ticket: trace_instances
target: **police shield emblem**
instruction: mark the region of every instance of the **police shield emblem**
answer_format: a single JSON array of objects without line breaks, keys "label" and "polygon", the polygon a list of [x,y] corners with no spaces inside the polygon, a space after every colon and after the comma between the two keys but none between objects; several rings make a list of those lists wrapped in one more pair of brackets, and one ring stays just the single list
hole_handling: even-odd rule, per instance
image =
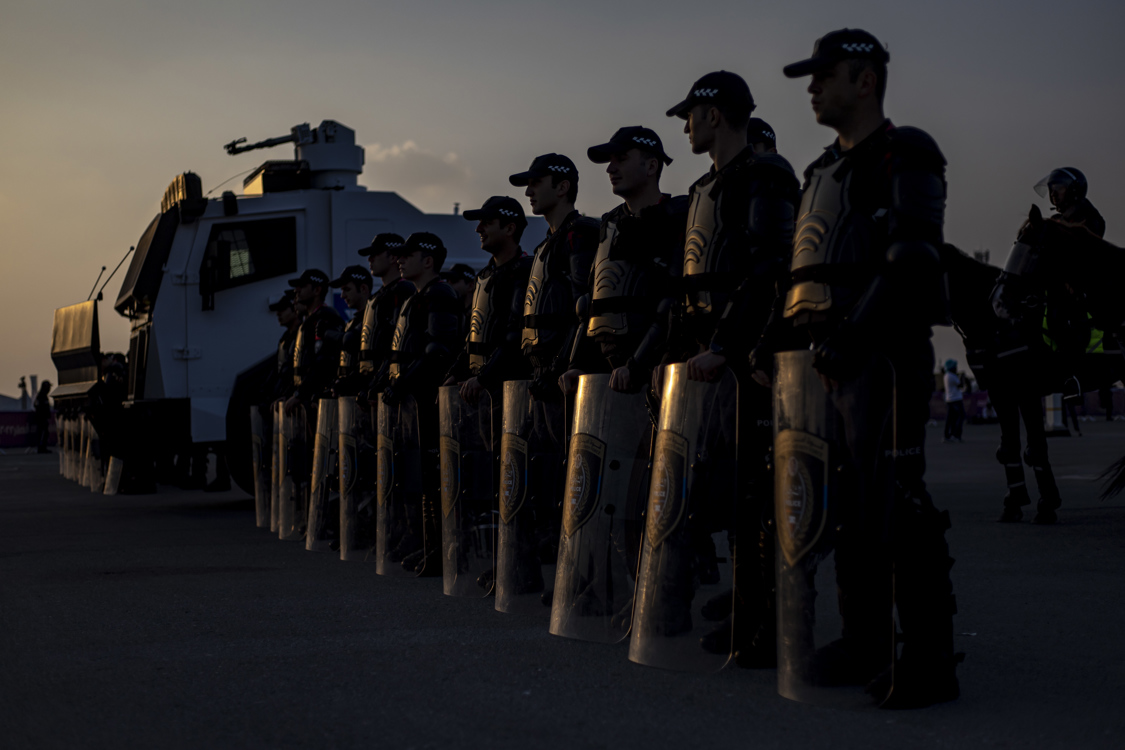
[{"label": "police shield emblem", "polygon": [[607,444],[590,435],[581,434],[574,436],[571,448],[571,461],[568,469],[563,510],[563,533],[569,538],[588,521],[597,508]]},{"label": "police shield emblem", "polygon": [[775,510],[777,519],[779,547],[788,565],[795,566],[819,541],[827,524],[828,489],[826,478],[826,469],[828,462],[828,442],[813,435],[795,430],[788,430],[779,434],[775,440],[776,478]]},{"label": "police shield emblem", "polygon": [[460,493],[460,463],[461,447],[459,442],[451,437],[443,435],[440,438],[440,472],[442,507],[443,517],[448,517],[452,510]]},{"label": "police shield emblem", "polygon": [[649,543],[655,547],[660,545],[679,525],[686,507],[686,473],[688,457],[688,440],[679,435],[668,431],[661,431],[657,437],[651,485],[646,532]]},{"label": "police shield emblem", "polygon": [[503,433],[501,451],[502,455],[500,497],[500,510],[501,520],[507,525],[523,506],[527,491],[528,445],[527,441],[511,433]]}]

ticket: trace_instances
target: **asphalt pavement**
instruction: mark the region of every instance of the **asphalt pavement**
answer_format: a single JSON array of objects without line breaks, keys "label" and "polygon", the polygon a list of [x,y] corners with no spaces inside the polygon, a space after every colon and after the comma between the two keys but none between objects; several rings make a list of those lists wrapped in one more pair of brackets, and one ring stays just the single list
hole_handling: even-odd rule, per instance
[{"label": "asphalt pavement", "polygon": [[1125,746],[1125,584],[1125,498],[1097,500],[1094,475],[1125,451],[1125,423],[1087,422],[1082,437],[1052,439],[1049,446],[1064,501],[1057,527],[996,523],[1005,482],[994,456],[998,428],[968,425],[963,444],[941,444],[938,426],[928,432],[929,482],[936,503],[952,513],[953,576],[960,612],[955,621],[956,646],[968,656],[959,671],[963,696],[955,702],[917,711],[841,710],[799,704],[777,696],[774,672],[731,668],[707,677],[658,670],[629,663],[625,648],[570,641],[548,635],[546,619],[493,612],[492,601],[445,598],[439,580],[391,579],[375,575],[373,564],[340,562],[334,553],[314,553],[254,527],[251,501],[240,491],[210,495],[162,487],[155,495],[104,497],[59,477],[56,456],[0,455],[0,748],[442,748],[446,747],[685,748],[936,748],[940,747],[1089,748]]}]

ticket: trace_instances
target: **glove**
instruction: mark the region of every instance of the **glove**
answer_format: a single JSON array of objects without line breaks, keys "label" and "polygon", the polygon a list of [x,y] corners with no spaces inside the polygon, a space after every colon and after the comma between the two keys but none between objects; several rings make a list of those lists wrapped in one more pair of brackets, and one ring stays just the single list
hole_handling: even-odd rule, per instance
[{"label": "glove", "polygon": [[774,359],[773,352],[763,345],[761,343],[749,352],[748,359],[751,372],[759,371],[763,371],[771,378],[773,377]]}]

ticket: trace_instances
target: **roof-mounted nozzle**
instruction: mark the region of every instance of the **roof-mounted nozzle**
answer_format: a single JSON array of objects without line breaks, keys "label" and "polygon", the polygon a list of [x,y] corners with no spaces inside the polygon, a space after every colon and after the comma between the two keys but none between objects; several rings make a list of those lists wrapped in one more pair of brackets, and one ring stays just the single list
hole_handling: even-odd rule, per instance
[{"label": "roof-mounted nozzle", "polygon": [[246,143],[247,139],[243,137],[224,145],[224,148],[229,155],[234,155],[258,149],[268,148],[286,143],[292,143],[298,146],[314,143],[316,139],[316,131],[311,128],[307,122],[293,127],[289,135],[272,138],[244,146],[240,145]]}]

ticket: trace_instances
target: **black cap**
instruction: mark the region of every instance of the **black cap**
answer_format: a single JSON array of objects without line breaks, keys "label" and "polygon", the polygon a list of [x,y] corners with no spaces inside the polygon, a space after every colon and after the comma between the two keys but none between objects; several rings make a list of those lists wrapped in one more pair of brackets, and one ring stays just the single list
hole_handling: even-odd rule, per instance
[{"label": "black cap", "polygon": [[306,269],[299,278],[289,279],[288,283],[290,287],[299,287],[308,284],[327,286],[330,280],[328,275],[318,269]]},{"label": "black cap", "polygon": [[776,147],[776,136],[771,126],[760,118],[752,118],[748,121],[747,130],[747,139],[750,144],[760,143],[764,143],[771,147]]},{"label": "black cap", "polygon": [[833,66],[841,61],[849,59],[867,59],[884,64],[889,61],[889,54],[880,42],[871,34],[863,30],[846,28],[828,33],[816,41],[810,58],[785,66],[783,72],[789,78],[803,77]]},{"label": "black cap", "polygon": [[291,308],[293,304],[295,294],[293,289],[287,289],[281,294],[279,299],[270,303],[268,307],[271,312],[276,312]]},{"label": "black cap", "polygon": [[448,283],[459,281],[465,281],[471,283],[475,280],[476,274],[472,267],[463,263],[457,263],[447,270],[443,271],[439,274],[440,278]]},{"label": "black cap", "polygon": [[578,179],[578,171],[573,162],[566,156],[554,153],[549,153],[535,158],[527,171],[511,175],[508,179],[513,186],[527,186],[531,180],[549,175],[557,175],[561,178],[570,180],[574,184]]},{"label": "black cap", "polygon": [[401,236],[395,233],[380,233],[373,238],[369,246],[361,248],[357,251],[359,255],[364,256],[376,255],[386,251],[393,251],[399,249],[404,245],[405,241]]},{"label": "black cap", "polygon": [[397,253],[399,255],[409,255],[416,251],[421,251],[427,254],[434,254],[441,250],[444,258],[445,248],[441,240],[437,235],[427,232],[415,232],[408,237],[401,252]]},{"label": "black cap", "polygon": [[755,104],[748,86],[742,77],[727,71],[717,71],[706,75],[696,81],[692,86],[686,98],[678,104],[667,111],[667,117],[677,116],[687,120],[687,111],[699,104],[704,103],[733,109],[744,108],[747,113],[753,111]]},{"label": "black cap", "polygon": [[344,269],[339,278],[331,281],[329,285],[334,288],[342,288],[346,282],[354,282],[357,286],[365,284],[370,288],[373,285],[371,273],[364,267],[357,265],[351,265]]},{"label": "black cap", "polygon": [[524,211],[520,203],[513,198],[505,196],[493,196],[486,200],[481,209],[465,210],[462,215],[466,220],[475,221],[488,221],[495,218],[501,218],[505,223],[514,223],[522,227],[527,227],[527,222]]},{"label": "black cap", "polygon": [[657,156],[667,165],[672,163],[672,159],[664,151],[660,137],[653,130],[640,126],[627,126],[617,130],[611,138],[609,142],[591,147],[587,151],[588,157],[593,163],[601,164],[609,162],[612,155],[623,153],[631,149],[637,149]]}]

